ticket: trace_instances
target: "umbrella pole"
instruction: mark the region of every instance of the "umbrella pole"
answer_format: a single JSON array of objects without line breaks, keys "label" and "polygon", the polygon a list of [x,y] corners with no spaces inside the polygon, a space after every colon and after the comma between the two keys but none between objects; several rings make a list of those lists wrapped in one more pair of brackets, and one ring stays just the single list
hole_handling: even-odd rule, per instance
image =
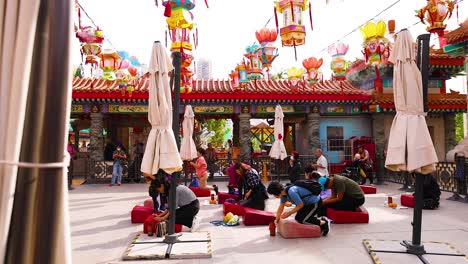
[{"label": "umbrella pole", "polygon": [[[173,91],[174,95],[173,100],[173,130],[176,142],[180,151],[180,130],[179,119],[180,97],[180,88],[181,62],[182,56],[180,52],[175,52],[171,55],[173,56],[173,61],[174,71],[172,76],[174,88]],[[168,234],[163,241],[166,243],[175,243],[178,239],[178,235],[174,235],[175,231],[175,222],[176,200],[176,189],[178,180],[180,176],[180,172],[176,172],[172,174],[172,181],[170,190],[169,195],[169,214],[170,212]]]},{"label": "umbrella pole", "polygon": [[[423,198],[423,189],[424,179],[425,175],[416,172],[415,202],[413,217],[413,230],[412,239],[411,243],[407,242],[408,241],[403,241],[404,245],[407,249],[408,253],[416,255],[422,255],[426,253],[424,249],[424,245],[421,244],[421,236],[422,220]],[[426,176],[429,177],[431,176]]]}]

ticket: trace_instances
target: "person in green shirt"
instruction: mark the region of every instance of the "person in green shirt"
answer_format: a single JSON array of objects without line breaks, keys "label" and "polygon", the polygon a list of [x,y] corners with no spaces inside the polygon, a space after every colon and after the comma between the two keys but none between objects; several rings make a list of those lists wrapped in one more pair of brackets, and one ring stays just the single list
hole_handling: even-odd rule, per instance
[{"label": "person in green shirt", "polygon": [[343,176],[335,175],[327,179],[325,183],[325,189],[332,189],[332,195],[324,200],[323,201],[321,210],[320,215],[325,217],[327,208],[331,208],[336,210],[347,211],[354,211],[358,207],[364,204],[365,200],[364,194],[358,184],[352,180],[348,178]]}]

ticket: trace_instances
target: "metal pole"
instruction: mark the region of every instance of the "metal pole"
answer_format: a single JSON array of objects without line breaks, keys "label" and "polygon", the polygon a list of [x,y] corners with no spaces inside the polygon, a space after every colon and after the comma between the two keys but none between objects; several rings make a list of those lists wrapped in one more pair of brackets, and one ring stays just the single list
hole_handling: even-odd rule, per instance
[{"label": "metal pole", "polygon": [[[173,91],[174,95],[173,100],[173,130],[176,142],[179,149],[180,149],[180,128],[179,119],[180,97],[180,90],[181,82],[180,78],[181,72],[181,62],[182,56],[180,52],[172,52],[174,69],[173,76]],[[176,191],[177,183],[181,172],[176,172],[172,174],[172,179],[171,186],[169,194],[169,211],[170,215],[169,220],[169,228],[168,237],[166,237],[166,242],[175,242],[177,239],[177,237],[170,236],[175,233],[175,222],[176,200]]]},{"label": "metal pole", "polygon": [[430,38],[430,34],[423,34],[418,36],[417,40],[418,46],[418,50],[417,55],[416,62],[420,70],[422,77],[423,99],[424,112],[428,112],[427,101],[428,91],[429,69],[429,52]]}]

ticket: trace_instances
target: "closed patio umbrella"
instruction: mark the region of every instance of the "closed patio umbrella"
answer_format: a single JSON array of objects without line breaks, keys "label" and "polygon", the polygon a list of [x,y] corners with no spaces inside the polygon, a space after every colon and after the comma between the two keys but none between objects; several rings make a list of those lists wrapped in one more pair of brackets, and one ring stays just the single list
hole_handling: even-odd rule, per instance
[{"label": "closed patio umbrella", "polygon": [[395,171],[401,171],[416,172],[424,174],[432,173],[438,160],[426,123],[423,102],[423,95],[421,74],[415,62],[416,56],[413,46],[413,38],[408,30],[404,30],[399,33],[397,37],[393,52],[389,58],[394,64],[394,72],[393,81],[394,99],[396,114],[390,131],[386,162],[385,167],[390,170]]},{"label": "closed patio umbrella", "polygon": [[149,79],[150,81],[148,119],[152,127],[147,142],[146,147],[141,166],[141,172],[154,175],[161,169],[170,174],[182,170],[182,162],[175,139],[172,127],[172,107],[171,92],[169,82],[169,73],[173,68],[170,57],[164,49],[160,42],[155,42],[152,49],[148,71],[150,75]]},{"label": "closed patio umbrella", "polygon": [[275,109],[274,131],[275,141],[274,141],[270,151],[270,157],[276,159],[276,168],[278,176],[278,180],[280,179],[279,172],[278,164],[278,160],[284,160],[287,156],[287,155],[283,139],[284,137],[284,126],[283,122],[284,116],[282,109],[280,105],[277,105]]},{"label": "closed patio umbrella", "polygon": [[183,131],[183,137],[181,145],[180,154],[182,160],[192,160],[196,158],[197,156],[197,152],[195,143],[193,139],[194,121],[194,114],[191,105],[187,105],[185,108],[184,119],[182,123]]}]

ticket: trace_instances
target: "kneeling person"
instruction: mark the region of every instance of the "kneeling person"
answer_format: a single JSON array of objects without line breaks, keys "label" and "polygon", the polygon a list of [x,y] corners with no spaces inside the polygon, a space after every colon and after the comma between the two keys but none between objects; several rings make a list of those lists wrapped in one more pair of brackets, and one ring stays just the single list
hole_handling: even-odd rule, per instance
[{"label": "kneeling person", "polygon": [[[271,182],[267,189],[268,193],[275,196],[276,198],[280,198],[280,204],[277,211],[276,218],[277,223],[280,219],[285,219],[295,213],[296,213],[295,220],[302,224],[319,225],[322,231],[322,235],[327,236],[329,229],[329,223],[324,219],[318,219],[316,216],[321,206],[321,200],[319,195],[314,195],[306,188],[294,185],[288,186],[286,188],[278,182]],[[283,212],[285,205],[288,200],[297,206],[293,209],[287,212]]]},{"label": "kneeling person", "polygon": [[[192,231],[198,228],[198,222],[196,218],[200,208],[200,204],[194,193],[187,186],[181,185],[176,186],[176,203],[175,220],[175,224],[178,224],[186,226],[192,229]],[[170,186],[170,182],[162,182],[157,179],[153,181],[153,185],[160,194],[165,194],[169,192]],[[162,214],[158,215],[154,215],[154,220],[159,222],[167,220],[170,216],[168,210],[165,210]]]},{"label": "kneeling person", "polygon": [[364,194],[360,187],[357,183],[352,180],[348,178],[343,176],[336,175],[328,178],[325,184],[325,189],[332,189],[332,196],[324,200],[323,201],[323,206],[320,213],[322,216],[326,215],[326,208],[328,207],[336,210],[349,211],[353,211],[360,206],[364,204],[365,200]]}]

